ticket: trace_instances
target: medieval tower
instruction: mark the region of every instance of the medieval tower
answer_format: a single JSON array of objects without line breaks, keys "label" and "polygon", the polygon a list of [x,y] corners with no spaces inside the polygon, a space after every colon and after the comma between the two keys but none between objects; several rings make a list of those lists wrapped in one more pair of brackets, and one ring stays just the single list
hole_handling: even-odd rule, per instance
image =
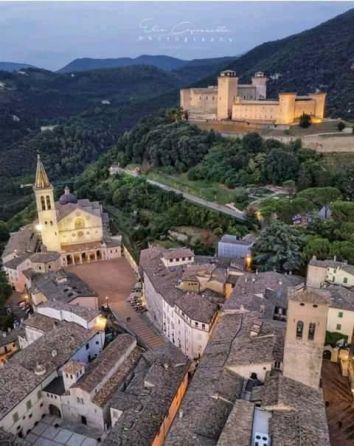
[{"label": "medieval tower", "polygon": [[56,211],[54,197],[53,187],[50,183],[44,167],[39,155],[38,154],[35,182],[33,189],[34,189],[38,218],[38,228],[41,234],[42,241],[48,251],[60,251],[60,240],[58,230],[57,216]]},{"label": "medieval tower", "polygon": [[256,72],[254,76],[252,78],[252,85],[256,87],[256,100],[265,100],[267,97],[267,78],[264,74],[263,72]]},{"label": "medieval tower", "polygon": [[235,72],[231,70],[227,70],[222,72],[218,78],[218,87],[217,110],[217,119],[221,120],[224,119],[231,119],[232,113],[232,107],[234,100],[237,95],[238,87],[238,78]]},{"label": "medieval tower", "polygon": [[312,387],[318,388],[320,383],[323,349],[325,341],[328,307],[328,301],[323,293],[319,294],[308,290],[290,293],[288,301],[288,310],[284,354],[283,375]]}]

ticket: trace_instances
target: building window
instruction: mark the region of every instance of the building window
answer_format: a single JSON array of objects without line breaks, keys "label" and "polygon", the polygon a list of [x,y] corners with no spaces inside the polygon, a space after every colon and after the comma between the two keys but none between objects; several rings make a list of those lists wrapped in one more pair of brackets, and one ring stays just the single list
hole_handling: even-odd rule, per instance
[{"label": "building window", "polygon": [[32,405],[32,404],[31,400],[30,400],[26,402],[26,406],[27,410],[31,409]]},{"label": "building window", "polygon": [[86,350],[90,349],[89,348],[89,344],[86,344]]},{"label": "building window", "polygon": [[43,212],[45,209],[45,199],[42,195],[40,198],[41,202],[41,207]]},{"label": "building window", "polygon": [[296,338],[298,339],[302,339],[303,335],[303,329],[304,325],[302,321],[298,321],[296,327]]},{"label": "building window", "polygon": [[309,326],[308,336],[308,340],[314,340],[316,324],[314,323],[310,323]]},{"label": "building window", "polygon": [[346,277],[343,278],[343,283],[347,284],[348,282],[348,278]]},{"label": "building window", "polygon": [[340,331],[341,329],[341,324],[337,324],[336,326],[336,330]]},{"label": "building window", "polygon": [[37,393],[37,396],[38,400],[41,399],[41,391],[40,389]]},{"label": "building window", "polygon": [[205,324],[203,323],[202,325],[202,329],[205,330]]},{"label": "building window", "polygon": [[50,197],[48,196],[46,196],[47,210],[50,210],[51,208],[51,204]]},{"label": "building window", "polygon": [[342,318],[343,316],[343,312],[338,312],[338,318]]},{"label": "building window", "polygon": [[19,420],[19,416],[17,412],[16,411],[13,415],[13,422],[15,423]]}]

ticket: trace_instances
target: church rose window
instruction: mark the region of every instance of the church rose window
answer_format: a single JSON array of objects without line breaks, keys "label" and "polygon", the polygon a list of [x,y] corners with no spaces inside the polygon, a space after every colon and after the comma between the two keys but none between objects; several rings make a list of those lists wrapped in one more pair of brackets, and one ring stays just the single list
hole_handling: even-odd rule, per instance
[{"label": "church rose window", "polygon": [[75,229],[83,229],[85,226],[85,222],[83,218],[76,218],[75,221],[74,226],[75,224]]}]

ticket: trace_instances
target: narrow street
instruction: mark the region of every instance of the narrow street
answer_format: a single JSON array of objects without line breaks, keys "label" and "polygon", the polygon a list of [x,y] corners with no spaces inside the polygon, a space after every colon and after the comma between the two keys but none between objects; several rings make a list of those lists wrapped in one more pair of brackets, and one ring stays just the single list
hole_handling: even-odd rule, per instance
[{"label": "narrow street", "polygon": [[149,348],[157,348],[161,346],[166,342],[151,324],[146,315],[137,313],[127,301],[127,299],[137,279],[136,275],[124,257],[112,260],[73,266],[67,269],[74,273],[89,285],[99,295],[99,305],[106,304],[106,297],[108,297],[108,303],[112,311],[116,318],[128,327],[137,337],[144,341]]}]

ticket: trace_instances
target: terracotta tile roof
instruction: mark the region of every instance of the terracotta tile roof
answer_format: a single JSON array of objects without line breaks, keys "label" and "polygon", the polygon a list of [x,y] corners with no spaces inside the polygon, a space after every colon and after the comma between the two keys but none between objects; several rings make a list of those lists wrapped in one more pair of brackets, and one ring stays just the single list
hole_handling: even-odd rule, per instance
[{"label": "terracotta tile roof", "polygon": [[108,373],[114,368],[118,360],[127,354],[127,351],[133,347],[136,342],[135,338],[128,334],[121,334],[108,345],[99,356],[99,357],[88,366],[85,373],[73,387],[82,389],[84,391],[90,393],[102,384],[106,378]]}]

